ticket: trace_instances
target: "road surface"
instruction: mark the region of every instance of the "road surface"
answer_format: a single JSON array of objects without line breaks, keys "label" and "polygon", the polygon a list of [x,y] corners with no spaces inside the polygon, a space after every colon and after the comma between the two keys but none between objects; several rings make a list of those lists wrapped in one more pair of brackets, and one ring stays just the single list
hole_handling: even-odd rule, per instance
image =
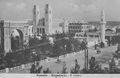
[{"label": "road surface", "polygon": [[[77,59],[79,64],[80,64],[80,66],[81,70],[84,66],[84,50],[83,52],[79,52],[72,54],[70,54],[70,55],[63,58],[61,58],[61,62],[60,63],[56,63],[56,61],[54,58],[53,61],[47,62],[43,62],[39,64],[43,66],[43,69],[46,69],[48,67],[52,72],[53,73],[61,72],[63,66],[63,62],[66,62],[67,67],[67,71],[70,72],[70,69],[74,67],[75,61],[73,60]],[[101,54],[97,54],[96,52],[97,51],[93,49],[95,48],[89,48],[88,50],[89,54],[89,58],[93,57],[92,56],[96,57],[96,60],[102,63],[107,63],[109,59],[113,58],[112,57],[112,53],[113,53],[117,50],[117,46],[113,46],[109,47],[106,47],[100,50],[103,52]],[[25,69],[23,70],[11,72],[12,73],[29,73],[30,71],[29,70],[31,69]]]}]

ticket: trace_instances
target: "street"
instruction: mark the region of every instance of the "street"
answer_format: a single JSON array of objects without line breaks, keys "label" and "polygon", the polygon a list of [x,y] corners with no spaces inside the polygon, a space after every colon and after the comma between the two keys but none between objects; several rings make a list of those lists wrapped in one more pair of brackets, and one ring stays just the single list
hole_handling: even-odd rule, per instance
[{"label": "street", "polygon": [[[75,61],[73,60],[77,59],[80,66],[80,69],[83,69],[84,67],[84,50],[83,52],[79,52],[72,54],[68,54],[70,55],[63,58],[59,58],[61,59],[61,62],[60,63],[56,63],[56,60],[53,59],[53,61],[45,62],[45,61],[39,64],[43,66],[42,72],[45,68],[46,71],[47,66],[52,72],[53,73],[58,73],[62,71],[63,63],[66,62],[67,70],[68,74],[70,71],[70,69],[74,67]],[[88,49],[89,55],[89,59],[93,56],[97,58],[95,59],[101,63],[104,63],[101,65],[106,65],[109,59],[112,58],[112,53],[113,53],[117,50],[117,46],[113,46],[109,47],[106,47],[100,50],[103,52],[101,54],[97,54],[93,47],[92,47]],[[30,71],[29,70],[31,69],[25,69],[25,70],[10,72],[11,73],[29,73]]]}]

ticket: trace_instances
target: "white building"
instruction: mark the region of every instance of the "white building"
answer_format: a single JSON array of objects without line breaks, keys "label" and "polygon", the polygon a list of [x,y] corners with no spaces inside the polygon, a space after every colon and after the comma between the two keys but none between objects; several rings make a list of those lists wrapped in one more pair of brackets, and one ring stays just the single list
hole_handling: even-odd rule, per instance
[{"label": "white building", "polygon": [[85,33],[88,29],[89,27],[87,22],[83,21],[79,22],[81,21],[76,21],[70,22],[69,20],[68,25],[68,32],[71,33]]},{"label": "white building", "polygon": [[84,37],[81,35],[85,35],[85,32],[86,34],[89,28],[89,26],[87,22],[83,21],[79,22],[81,21],[75,21],[73,22],[69,22],[68,27],[68,32],[71,33],[75,34],[75,38]]}]

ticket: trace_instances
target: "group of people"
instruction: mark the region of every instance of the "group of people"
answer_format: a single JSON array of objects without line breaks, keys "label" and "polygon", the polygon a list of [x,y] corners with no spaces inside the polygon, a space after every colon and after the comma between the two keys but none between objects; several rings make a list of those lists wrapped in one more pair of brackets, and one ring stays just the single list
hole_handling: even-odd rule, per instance
[{"label": "group of people", "polygon": [[75,66],[72,70],[71,68],[71,73],[80,73],[80,65],[78,63],[77,59],[75,59]]},{"label": "group of people", "polygon": [[103,70],[102,67],[100,63],[96,61],[95,57],[91,57],[90,61],[89,62],[89,73],[120,73],[119,63],[120,65],[119,60],[120,59],[113,57],[109,60],[109,67],[105,67]]},{"label": "group of people", "polygon": [[96,61],[95,57],[91,57],[90,61],[89,62],[89,72],[92,73],[101,73],[102,71],[102,69],[101,64]]},{"label": "group of people", "polygon": [[[78,63],[77,59],[75,59],[75,67],[73,67],[70,71],[70,73],[80,73],[80,65]],[[68,73],[66,65],[66,63],[64,61],[63,66],[62,72],[63,74]]]},{"label": "group of people", "polygon": [[[40,67],[39,62],[38,62],[34,64],[33,63],[30,69],[30,73],[42,73],[42,70],[43,66],[41,66]],[[51,73],[51,72],[48,67],[46,70],[43,70],[43,73]]]},{"label": "group of people", "polygon": [[95,49],[97,52],[97,54],[101,53],[101,52],[100,48],[104,48],[105,46],[106,45],[102,42],[98,44],[95,44]]},{"label": "group of people", "polygon": [[[40,66],[39,63],[39,62],[32,64],[31,68],[30,69],[30,73],[44,73],[48,74],[51,73],[50,69],[48,67],[47,69],[42,71],[43,67],[44,66]],[[72,69],[71,69],[70,73],[80,73],[80,65],[78,63],[77,59],[75,59],[75,67]],[[68,73],[67,69],[66,62],[63,62],[63,67],[61,73],[64,74]]]},{"label": "group of people", "polygon": [[42,67],[41,65],[40,67],[38,62],[34,64],[33,63],[30,69],[30,73],[41,73]]},{"label": "group of people", "polygon": [[[75,62],[75,63],[74,67],[71,69],[69,73],[75,74],[82,73],[109,73],[120,72],[120,70],[116,70],[115,66],[115,62],[113,58],[111,60],[109,64],[109,67],[104,69],[102,69],[102,67],[100,63],[96,61],[96,58],[95,57],[91,57],[91,59],[89,61],[89,66],[88,70],[83,70],[85,69],[81,70],[80,71],[80,66],[76,58],[74,62]],[[42,67],[39,63],[39,62],[32,64],[31,68],[30,69],[30,73],[41,73],[48,74],[52,73],[49,68],[45,69],[43,69],[43,65]],[[67,74],[68,72],[66,64],[66,62],[63,62],[63,67],[61,72],[56,72],[62,74]],[[42,72],[42,68],[43,70]]]}]

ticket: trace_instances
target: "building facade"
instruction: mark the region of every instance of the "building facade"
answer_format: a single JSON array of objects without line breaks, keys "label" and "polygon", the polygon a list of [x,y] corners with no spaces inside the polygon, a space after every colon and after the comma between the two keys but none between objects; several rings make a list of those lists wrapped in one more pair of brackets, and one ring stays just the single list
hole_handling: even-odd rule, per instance
[{"label": "building facade", "polygon": [[43,18],[41,19],[40,19],[38,24],[37,27],[37,36],[41,36],[42,34],[46,34],[45,29],[45,19]]},{"label": "building facade", "polygon": [[90,25],[88,25],[88,23],[84,21],[73,21],[63,20],[63,22],[61,22],[59,26],[62,27],[62,31],[65,33],[75,34],[74,35],[74,37],[77,38],[84,38],[85,33],[87,35],[88,30],[90,29]]},{"label": "building facade", "polygon": [[52,10],[49,4],[46,4],[45,7],[45,11],[44,9],[45,13],[44,11],[44,17],[42,18],[40,18],[40,14],[39,7],[40,6],[34,5],[33,12],[33,31],[34,35],[39,36],[43,34],[47,34],[47,35],[51,34],[52,26]]},{"label": "building facade", "polygon": [[76,21],[74,22],[69,22],[68,27],[68,32],[71,33],[83,33],[87,32],[87,31],[89,27],[87,23],[88,22],[81,21],[83,22]]},{"label": "building facade", "polygon": [[75,34],[75,38],[80,38],[84,37],[84,36],[87,32],[89,28],[89,26],[87,22],[81,21],[82,22],[78,21],[74,21],[76,22],[69,22],[68,27],[68,32],[72,34]]}]

